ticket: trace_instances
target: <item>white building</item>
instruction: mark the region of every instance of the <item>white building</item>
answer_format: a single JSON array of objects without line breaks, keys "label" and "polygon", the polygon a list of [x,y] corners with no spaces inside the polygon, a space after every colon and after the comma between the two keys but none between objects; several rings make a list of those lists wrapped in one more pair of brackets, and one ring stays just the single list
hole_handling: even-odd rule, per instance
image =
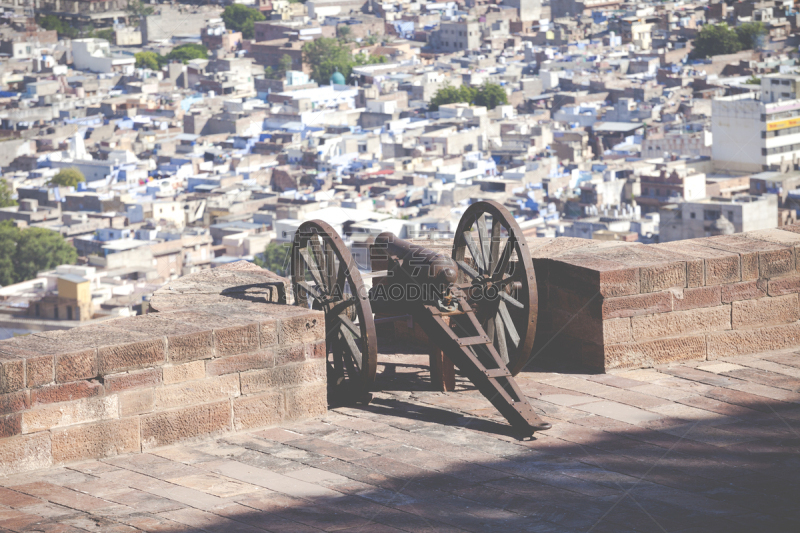
[{"label": "white building", "polygon": [[719,221],[722,217],[732,224],[731,233],[736,233],[773,228],[778,224],[778,195],[768,194],[761,196],[742,195],[731,198],[716,198],[694,202],[665,205],[660,211],[660,242],[667,242],[713,236],[718,234]]},{"label": "white building", "polygon": [[97,73],[103,73],[120,72],[126,75],[132,75],[134,71],[135,59],[133,56],[120,55],[112,55],[108,41],[103,39],[91,38],[79,39],[72,40],[73,67],[77,70],[86,70]]},{"label": "white building", "polygon": [[775,74],[763,76],[760,93],[748,93],[713,99],[712,106],[713,161],[716,168],[746,172],[774,169],[796,162],[800,162],[800,100],[797,93],[800,76]]}]

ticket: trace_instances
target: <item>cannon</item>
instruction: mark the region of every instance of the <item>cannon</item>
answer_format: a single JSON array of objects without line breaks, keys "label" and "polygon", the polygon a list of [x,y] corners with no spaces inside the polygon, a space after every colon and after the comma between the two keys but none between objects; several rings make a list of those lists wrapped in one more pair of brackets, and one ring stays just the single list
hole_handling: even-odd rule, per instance
[{"label": "cannon", "polygon": [[551,428],[535,412],[514,379],[530,359],[536,331],[538,305],[535,272],[527,245],[518,224],[500,203],[485,201],[473,204],[466,210],[457,227],[450,257],[385,232],[372,239],[368,246],[371,259],[373,286],[368,290],[357,265],[342,239],[331,226],[320,220],[307,221],[298,228],[291,249],[291,281],[295,304],[323,311],[325,315],[329,390],[334,395],[368,403],[375,378],[377,363],[376,312],[383,321],[410,315],[432,342],[477,388],[508,421],[519,434],[524,437]]}]

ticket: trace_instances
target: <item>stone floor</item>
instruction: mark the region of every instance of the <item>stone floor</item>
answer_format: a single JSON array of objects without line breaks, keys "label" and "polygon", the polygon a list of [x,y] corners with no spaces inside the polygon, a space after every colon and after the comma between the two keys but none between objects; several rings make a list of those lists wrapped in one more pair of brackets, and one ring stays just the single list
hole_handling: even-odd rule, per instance
[{"label": "stone floor", "polygon": [[381,355],[378,384],[383,390],[368,408],[337,408],[324,418],[284,427],[240,434],[155,451],[0,479],[0,531],[91,532],[310,532],[314,531],[407,532],[501,531],[518,532],[800,532],[800,354],[783,352],[604,375],[587,375],[534,372],[521,374],[519,384],[554,427],[531,441],[517,441],[485,399],[461,379],[456,393],[430,392],[425,355]]}]

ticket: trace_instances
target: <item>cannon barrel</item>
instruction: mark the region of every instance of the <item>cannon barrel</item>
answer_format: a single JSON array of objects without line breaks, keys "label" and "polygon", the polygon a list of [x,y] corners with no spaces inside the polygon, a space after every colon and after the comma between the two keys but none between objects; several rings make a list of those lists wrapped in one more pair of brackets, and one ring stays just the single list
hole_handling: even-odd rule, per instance
[{"label": "cannon barrel", "polygon": [[371,246],[370,251],[371,255],[381,257],[395,256],[402,261],[402,268],[408,274],[421,282],[433,283],[442,287],[448,286],[456,282],[458,274],[458,267],[454,260],[447,256],[397,237],[392,232],[384,232],[377,236]]}]

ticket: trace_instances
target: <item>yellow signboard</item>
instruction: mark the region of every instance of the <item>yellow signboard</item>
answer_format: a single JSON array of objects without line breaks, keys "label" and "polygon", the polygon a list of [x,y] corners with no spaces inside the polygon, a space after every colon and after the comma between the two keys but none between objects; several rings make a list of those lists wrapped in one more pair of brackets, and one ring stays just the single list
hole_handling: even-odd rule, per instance
[{"label": "yellow signboard", "polygon": [[800,126],[800,116],[795,118],[788,119],[767,123],[767,131],[772,131],[784,129],[797,126]]}]

